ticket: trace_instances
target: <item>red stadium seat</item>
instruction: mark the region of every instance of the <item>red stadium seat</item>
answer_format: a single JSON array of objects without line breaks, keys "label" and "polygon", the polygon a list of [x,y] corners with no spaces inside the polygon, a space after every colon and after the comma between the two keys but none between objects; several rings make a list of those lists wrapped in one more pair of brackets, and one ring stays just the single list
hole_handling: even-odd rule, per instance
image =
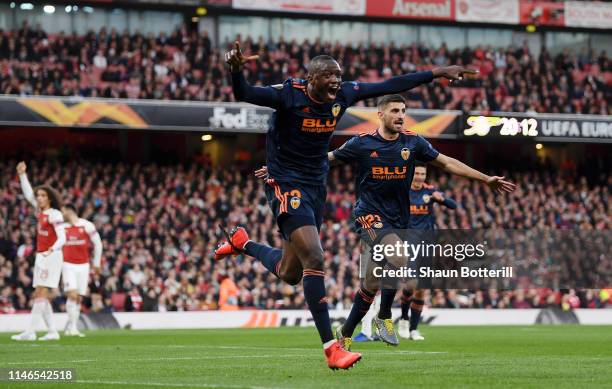
[{"label": "red stadium seat", "polygon": [[113,292],[111,296],[111,300],[112,306],[115,311],[124,311],[125,307],[126,293]]}]

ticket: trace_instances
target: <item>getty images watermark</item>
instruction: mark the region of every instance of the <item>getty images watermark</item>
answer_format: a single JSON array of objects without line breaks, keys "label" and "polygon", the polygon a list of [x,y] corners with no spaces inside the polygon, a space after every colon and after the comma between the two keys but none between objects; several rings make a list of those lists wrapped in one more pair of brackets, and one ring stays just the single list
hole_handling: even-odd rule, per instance
[{"label": "getty images watermark", "polygon": [[[465,243],[452,244],[428,243],[423,240],[419,243],[414,244],[404,240],[397,240],[393,243],[378,243],[371,246],[372,261],[379,264],[372,269],[373,275],[378,278],[417,278],[421,277],[438,278],[480,278],[484,277],[493,278],[513,278],[513,266],[507,266],[497,269],[490,269],[482,267],[474,269],[467,266],[461,266],[457,269],[439,269],[426,264],[428,258],[440,258],[453,259],[458,262],[462,262],[467,259],[485,260],[487,242],[476,244]],[[399,259],[398,264],[403,260],[418,266],[405,266],[384,268],[389,264],[388,258]],[[418,259],[423,259],[423,263],[419,263]]]},{"label": "getty images watermark", "polygon": [[378,287],[394,287],[400,278],[404,280],[415,279],[426,288],[455,289],[483,289],[552,288],[602,288],[612,285],[612,257],[609,252],[612,242],[612,232],[608,230],[559,230],[549,229],[535,230],[475,229],[425,231],[421,230],[381,230],[371,229],[363,232],[361,236],[360,277],[366,281],[389,282]]}]

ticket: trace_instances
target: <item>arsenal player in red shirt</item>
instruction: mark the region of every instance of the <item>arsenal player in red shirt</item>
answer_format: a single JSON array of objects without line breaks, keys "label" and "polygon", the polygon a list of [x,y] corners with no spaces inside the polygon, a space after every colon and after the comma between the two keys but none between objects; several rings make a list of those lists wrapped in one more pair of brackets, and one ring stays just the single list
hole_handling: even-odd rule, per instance
[{"label": "arsenal player in red shirt", "polygon": [[[66,242],[63,248],[64,262],[62,272],[64,291],[67,297],[66,310],[69,317],[65,332],[65,336],[84,336],[77,328],[81,304],[81,297],[86,295],[89,281],[90,267],[90,259],[92,259],[93,268],[95,272],[99,274],[102,249],[102,241],[93,223],[78,216],[75,206],[71,204],[65,204],[61,210],[66,221],[64,225],[66,237]],[[93,246],[93,257],[89,252]]]},{"label": "arsenal player in red shirt", "polygon": [[22,333],[11,337],[12,340],[23,341],[33,341],[37,339],[35,332],[39,322],[43,319],[49,332],[38,340],[59,340],[59,335],[55,328],[52,308],[49,298],[51,289],[58,287],[63,264],[62,248],[65,242],[65,237],[62,214],[59,210],[61,206],[61,199],[57,191],[46,185],[40,186],[33,190],[26,175],[27,165],[21,161],[16,167],[24,196],[29,203],[34,206],[38,214],[36,252],[33,281],[34,293],[34,302],[32,306],[30,327]]}]

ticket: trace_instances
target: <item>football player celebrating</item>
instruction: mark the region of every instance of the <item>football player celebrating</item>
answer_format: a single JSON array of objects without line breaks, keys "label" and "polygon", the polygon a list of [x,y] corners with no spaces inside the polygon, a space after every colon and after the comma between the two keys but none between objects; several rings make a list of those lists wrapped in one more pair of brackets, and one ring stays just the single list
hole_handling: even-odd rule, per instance
[{"label": "football player celebrating", "polygon": [[338,122],[348,107],[361,100],[408,90],[431,81],[437,77],[457,79],[475,71],[458,66],[441,67],[433,70],[394,77],[378,83],[342,82],[340,65],[331,57],[326,55],[314,57],[307,65],[307,79],[288,79],[282,84],[264,87],[255,87],[248,84],[242,72],[244,65],[259,56],[244,56],[237,41],[235,48],[226,54],[226,60],[230,67],[235,99],[275,109],[267,135],[267,164],[269,175],[267,181],[266,194],[283,238],[283,249],[271,247],[251,241],[245,229],[240,227],[227,234],[228,240],[215,251],[215,259],[243,253],[256,258],[274,275],[292,285],[302,282],[306,301],[320,336],[328,366],[332,369],[348,369],[361,359],[361,355],[344,350],[334,339],[329,316],[324,277],[323,260],[324,256],[319,237],[319,233],[326,196],[326,180],[329,166],[327,154],[330,140]]},{"label": "football player celebrating", "polygon": [[[455,201],[449,198],[445,198],[444,194],[425,182],[427,175],[427,165],[419,162],[415,167],[414,176],[409,194],[410,198],[410,229],[428,230],[430,231],[435,229],[434,203],[436,203],[444,206],[450,209],[456,209],[457,205]],[[404,287],[402,290],[401,301],[401,318],[399,322],[398,334],[401,337],[419,341],[425,339],[418,330],[418,326],[424,304],[425,289],[416,287],[416,289]]]},{"label": "football player celebrating", "polygon": [[[354,211],[357,231],[372,244],[393,244],[400,239],[394,231],[410,227],[410,197],[406,195],[409,191],[412,183],[417,160],[430,163],[450,173],[483,182],[498,193],[514,191],[515,185],[499,176],[489,176],[474,169],[455,159],[440,153],[423,137],[403,129],[406,109],[404,97],[398,95],[387,95],[378,101],[378,112],[380,127],[374,132],[354,137],[329,155],[329,159],[353,163],[357,166],[356,189],[357,200]],[[368,272],[364,285],[355,296],[354,303],[346,322],[337,329],[336,337],[346,349],[350,348],[352,334],[356,326],[368,311],[377,291],[376,283],[368,281]],[[374,323],[382,340],[388,344],[395,345],[399,344],[391,317],[391,306],[396,289],[383,289],[381,293],[381,306],[378,314],[374,319]],[[390,263],[402,262],[395,258],[391,258]],[[388,304],[388,297],[392,292],[391,304]]]},{"label": "football player celebrating", "polygon": [[[486,175],[453,158],[444,155],[435,150],[427,140],[411,132],[404,131],[405,101],[401,95],[388,95],[381,98],[378,103],[378,112],[380,127],[374,132],[353,137],[337,150],[328,153],[328,161],[353,162],[357,167],[356,182],[357,200],[354,211],[356,229],[370,244],[381,243],[394,244],[399,238],[393,230],[409,228],[410,197],[406,195],[409,191],[414,173],[416,160],[429,162],[451,173],[483,182],[499,193],[513,191],[516,184],[506,181],[504,177]],[[336,338],[345,349],[350,349],[354,329],[367,312],[379,288],[377,280],[366,277],[364,284],[355,296],[354,304],[347,320],[336,332]],[[381,309],[374,321],[380,336],[386,343],[394,345],[399,344],[393,326],[389,304],[388,309]],[[264,166],[256,172],[256,176],[268,179],[268,169]],[[393,291],[395,297],[395,289],[388,289]]]},{"label": "football player celebrating", "polygon": [[20,162],[16,168],[25,199],[36,209],[38,222],[37,227],[36,251],[33,280],[33,287],[35,288],[29,328],[25,331],[17,335],[13,335],[10,339],[18,341],[33,341],[37,339],[36,332],[40,318],[44,320],[48,330],[47,334],[43,336],[38,340],[56,340],[60,338],[54,324],[53,310],[49,300],[51,289],[58,287],[62,269],[62,248],[65,242],[65,235],[63,225],[63,217],[60,211],[61,205],[61,198],[57,191],[49,186],[43,185],[33,190],[29,182],[26,172],[27,167],[25,162]]}]

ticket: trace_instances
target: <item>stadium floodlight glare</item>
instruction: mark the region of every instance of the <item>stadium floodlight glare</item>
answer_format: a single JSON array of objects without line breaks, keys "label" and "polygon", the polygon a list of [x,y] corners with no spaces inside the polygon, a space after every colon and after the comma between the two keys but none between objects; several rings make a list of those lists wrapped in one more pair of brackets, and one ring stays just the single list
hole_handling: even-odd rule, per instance
[{"label": "stadium floodlight glare", "polygon": [[73,12],[77,12],[79,8],[77,7],[79,6],[74,5],[73,7],[72,5],[72,10]]},{"label": "stadium floodlight glare", "polygon": [[23,3],[20,5],[20,9],[23,10],[30,10],[34,9],[34,5],[31,3]]},{"label": "stadium floodlight glare", "polygon": [[11,10],[13,7],[14,9],[16,5],[15,2],[11,2],[10,5]]},{"label": "stadium floodlight glare", "polygon": [[536,147],[537,150],[539,150],[543,149],[543,145],[541,143],[537,143],[535,147]]},{"label": "stadium floodlight glare", "polygon": [[70,13],[72,8],[69,4],[68,6],[65,7],[65,11],[66,13]]},{"label": "stadium floodlight glare", "polygon": [[83,9],[84,12],[89,13],[93,13],[94,11],[94,9],[92,7],[88,6],[84,6]]},{"label": "stadium floodlight glare", "polygon": [[195,16],[191,18],[191,20],[193,23],[197,23],[199,20],[200,19],[196,16]]},{"label": "stadium floodlight glare", "polygon": [[213,136],[210,134],[206,134],[201,137],[202,141],[207,142],[205,141],[209,141],[213,139]]},{"label": "stadium floodlight glare", "polygon": [[55,6],[51,5],[46,5],[43,7],[43,11],[48,14],[53,14],[55,11]]}]

